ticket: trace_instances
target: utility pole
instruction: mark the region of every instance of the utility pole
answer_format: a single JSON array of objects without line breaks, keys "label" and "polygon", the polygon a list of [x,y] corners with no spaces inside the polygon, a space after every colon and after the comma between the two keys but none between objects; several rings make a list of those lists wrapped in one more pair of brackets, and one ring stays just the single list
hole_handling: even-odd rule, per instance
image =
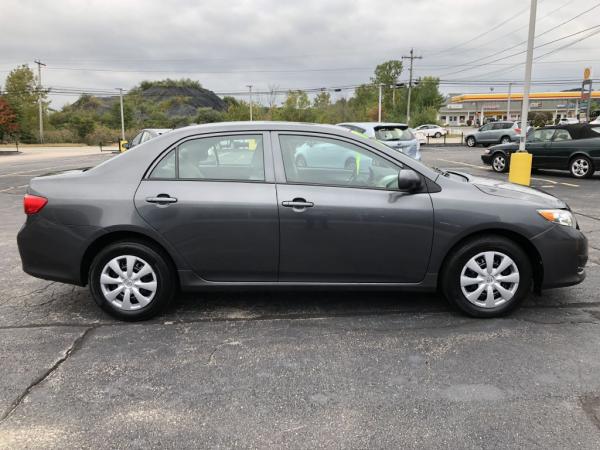
[{"label": "utility pole", "polygon": [[381,122],[382,118],[382,90],[383,84],[381,83],[379,83],[379,89],[378,94],[379,92],[378,99],[378,122]]},{"label": "utility pole", "polygon": [[249,89],[249,107],[250,121],[253,121],[253,110],[252,91],[252,85],[247,85],[247,86]]},{"label": "utility pole", "polygon": [[512,82],[509,82],[508,85],[508,90],[507,109],[507,121],[510,121],[511,115],[511,94]]},{"label": "utility pole", "polygon": [[531,0],[527,49],[526,59],[525,78],[521,117],[521,132],[519,146],[519,151],[526,151],[525,147],[527,132],[527,124],[529,105],[529,95],[531,80],[533,53],[537,6],[537,0]]},{"label": "utility pole", "polygon": [[410,56],[402,56],[402,59],[410,59],[409,74],[408,94],[407,103],[407,124],[410,125],[410,115],[411,93],[412,86],[413,70],[413,63],[414,59],[422,59],[422,56],[414,56],[414,50],[412,47],[410,51]]},{"label": "utility pole", "polygon": [[38,81],[37,85],[38,89],[38,98],[39,120],[39,142],[42,143],[44,142],[43,133],[43,113],[42,94],[41,71],[41,66],[47,66],[39,60],[35,60],[34,63],[38,65]]},{"label": "utility pole", "polygon": [[124,142],[125,138],[125,134],[124,117],[123,93],[123,89],[118,87],[120,99],[120,109],[121,129],[121,138]]}]

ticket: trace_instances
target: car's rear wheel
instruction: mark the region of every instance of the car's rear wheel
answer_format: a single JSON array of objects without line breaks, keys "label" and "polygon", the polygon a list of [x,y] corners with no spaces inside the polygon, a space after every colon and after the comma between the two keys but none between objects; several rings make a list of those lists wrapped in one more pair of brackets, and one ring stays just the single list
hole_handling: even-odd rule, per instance
[{"label": "car's rear wheel", "polygon": [[475,147],[476,145],[476,141],[474,137],[470,136],[466,138],[466,145],[469,147]]},{"label": "car's rear wheel", "polygon": [[594,172],[594,168],[592,163],[590,159],[585,156],[577,156],[572,159],[569,166],[570,170],[572,176],[576,178],[588,178],[592,176]]},{"label": "car's rear wheel", "polygon": [[439,138],[443,135],[439,132],[436,132],[434,136],[435,138]]},{"label": "car's rear wheel", "polygon": [[89,280],[90,290],[95,301],[104,311],[121,320],[135,321],[148,319],[156,315],[166,307],[172,300],[176,286],[174,271],[164,254],[160,251],[144,243],[131,241],[121,241],[109,245],[99,252],[92,262],[89,273]]},{"label": "car's rear wheel", "polygon": [[511,143],[511,138],[508,136],[503,136],[501,139],[501,144],[506,144]]},{"label": "car's rear wheel", "polygon": [[532,281],[532,270],[530,261],[525,252],[514,242],[501,236],[487,235],[467,241],[454,251],[447,261],[443,270],[442,289],[447,299],[468,315],[475,317],[495,317],[508,313],[518,306],[527,296],[531,289]]},{"label": "car's rear wheel", "polygon": [[492,168],[495,172],[502,173],[506,172],[508,169],[508,162],[505,154],[500,152],[493,155],[491,164]]}]

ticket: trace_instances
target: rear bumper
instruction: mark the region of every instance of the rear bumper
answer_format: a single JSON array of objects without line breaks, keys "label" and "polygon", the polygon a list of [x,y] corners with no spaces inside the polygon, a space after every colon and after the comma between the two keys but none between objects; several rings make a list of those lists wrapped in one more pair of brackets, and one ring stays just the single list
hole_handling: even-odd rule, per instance
[{"label": "rear bumper", "polygon": [[579,230],[560,225],[556,225],[531,240],[540,253],[543,271],[542,289],[562,287],[578,284],[584,280],[586,276],[585,268],[588,258],[588,241],[584,234]]},{"label": "rear bumper", "polygon": [[17,242],[22,263],[23,270],[34,277],[78,285],[86,284],[81,275],[81,262],[83,255],[84,244],[98,229],[97,227],[83,226],[72,227],[53,223],[40,216],[30,216],[17,235]]}]

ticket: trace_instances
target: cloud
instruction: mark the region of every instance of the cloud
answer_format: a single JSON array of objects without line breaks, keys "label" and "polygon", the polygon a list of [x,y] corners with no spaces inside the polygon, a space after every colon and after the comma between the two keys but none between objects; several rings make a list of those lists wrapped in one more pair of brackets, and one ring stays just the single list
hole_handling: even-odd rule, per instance
[{"label": "cloud", "polygon": [[[218,92],[241,91],[252,83],[257,91],[273,86],[288,88],[350,85],[368,81],[377,63],[405,55],[411,47],[425,58],[416,63],[415,75],[443,75],[455,71],[465,63],[515,45],[526,38],[527,13],[517,14],[529,4],[520,0],[495,1],[491,0],[354,0],[311,0],[293,1],[271,0],[203,0],[143,1],[55,0],[50,2],[27,0],[2,0],[3,38],[0,44],[0,85],[8,70],[20,63],[31,63],[36,57],[49,64],[43,74],[44,85],[69,86],[98,89],[129,88],[146,79],[189,77]],[[572,62],[535,64],[534,79],[578,79],[584,67],[600,55],[596,38],[545,58],[549,61],[568,60]],[[539,2],[538,31],[544,31],[593,5],[578,1],[544,0]],[[496,74],[487,76],[491,80],[521,80],[523,69],[511,65],[525,60],[523,54],[492,65],[483,65],[447,78],[475,80],[496,69]],[[539,39],[543,42],[592,26],[599,8]],[[481,86],[442,86],[447,91],[475,91]],[[53,97],[53,107],[72,101],[73,97]],[[542,86],[545,89],[575,87],[571,85]],[[497,30],[493,27],[512,16],[516,16]]]}]

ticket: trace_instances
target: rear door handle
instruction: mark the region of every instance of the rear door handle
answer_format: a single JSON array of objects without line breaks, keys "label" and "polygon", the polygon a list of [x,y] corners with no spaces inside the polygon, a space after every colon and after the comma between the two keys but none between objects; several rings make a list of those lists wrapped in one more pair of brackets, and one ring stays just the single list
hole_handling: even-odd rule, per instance
[{"label": "rear door handle", "polygon": [[146,198],[146,202],[150,203],[165,204],[177,203],[177,198],[171,197],[167,194],[159,194],[158,196],[154,197],[148,197]]},{"label": "rear door handle", "polygon": [[312,207],[314,206],[314,202],[309,202],[304,199],[298,198],[296,198],[291,201],[283,201],[281,206],[288,207],[296,208],[300,209]]}]

